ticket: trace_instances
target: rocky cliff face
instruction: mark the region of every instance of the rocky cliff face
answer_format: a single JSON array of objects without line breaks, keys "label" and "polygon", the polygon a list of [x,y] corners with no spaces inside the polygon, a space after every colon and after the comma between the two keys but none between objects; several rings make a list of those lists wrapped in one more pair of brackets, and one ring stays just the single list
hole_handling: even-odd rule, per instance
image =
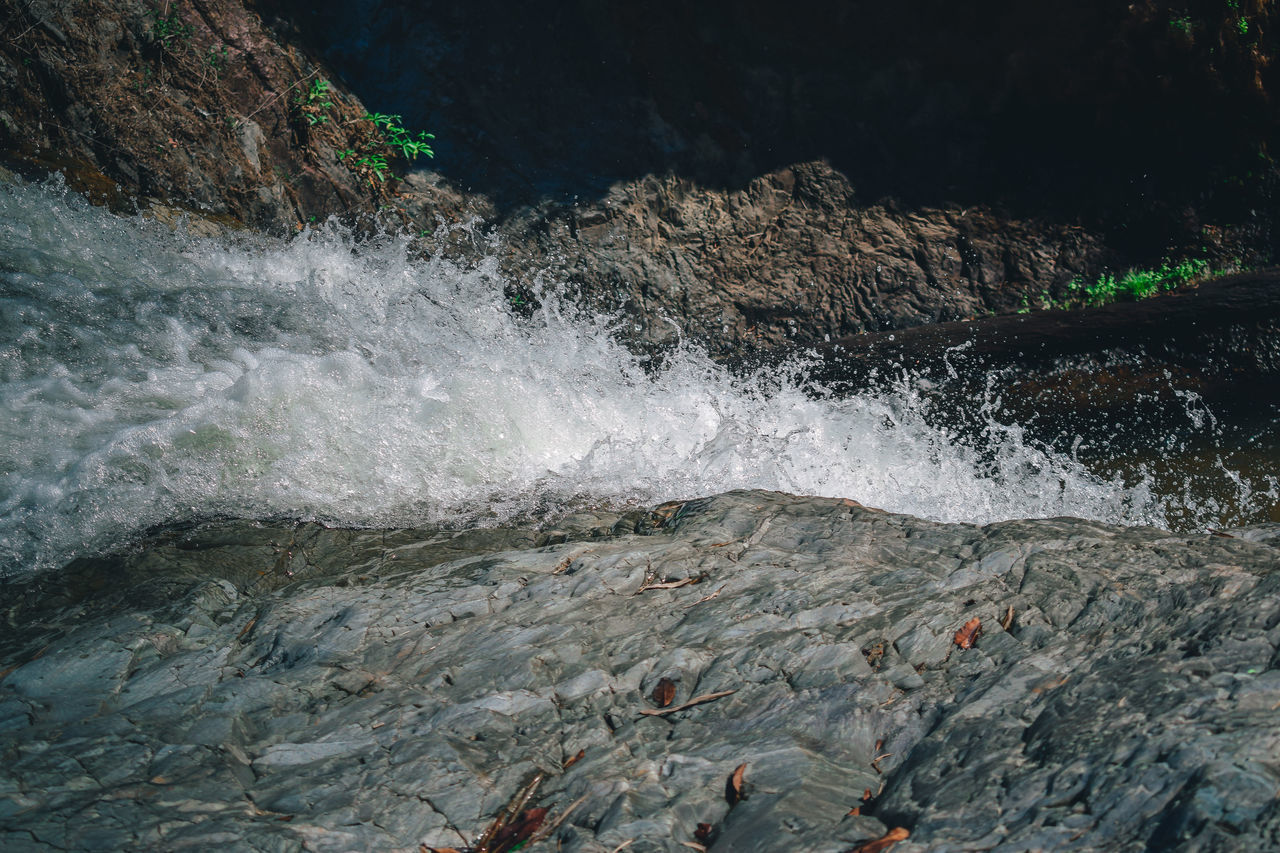
[{"label": "rocky cliff face", "polygon": [[670,344],[682,333],[720,357],[775,350],[788,345],[812,346],[842,335],[1015,311],[1027,303],[1028,294],[1061,296],[1074,276],[1101,263],[1108,253],[1100,237],[1078,228],[1011,219],[984,208],[904,208],[894,203],[861,205],[847,178],[823,160],[788,167],[759,178],[737,191],[712,190],[680,177],[651,177],[617,186],[597,204],[542,208],[537,227],[526,219],[505,229],[530,233],[507,266],[522,282],[548,270],[608,310],[621,310],[637,319],[632,335],[650,347]]},{"label": "rocky cliff face", "polygon": [[[719,355],[1014,310],[1059,296],[1071,278],[1179,252],[1203,252],[1223,263],[1263,263],[1272,259],[1273,11],[1269,3],[999,5],[975,11],[940,3],[697,4],[453,3],[198,0],[150,3],[5,2],[0,57],[0,132],[7,159],[34,172],[59,167],[74,184],[122,207],[160,203],[228,221],[291,231],[330,214],[424,232],[477,215],[500,232],[516,302],[527,299],[536,275],[558,277],[592,303],[628,314],[627,332],[645,349],[671,342],[675,326]],[[397,159],[362,118],[366,108],[403,114],[407,125],[439,134],[436,172]],[[383,180],[347,152],[378,153],[406,180]]]},{"label": "rocky cliff face", "polygon": [[224,524],[169,534],[132,555],[80,564],[8,589],[0,651],[0,841],[6,850],[134,849],[401,850],[466,845],[536,773],[545,779],[530,803],[563,820],[542,848],[570,851],[680,851],[697,842],[718,851],[845,851],[898,827],[910,833],[893,853],[979,849],[1271,849],[1280,839],[1275,708],[1280,699],[1280,597],[1275,525],[1221,535],[1184,536],[1063,519],[977,526],[937,524],[835,501],[744,491],[622,516],[579,515],[550,530],[350,532]]},{"label": "rocky cliff face", "polygon": [[35,175],[60,170],[72,186],[123,211],[159,206],[185,210],[216,222],[286,232],[334,214],[354,218],[376,212],[389,201],[388,187],[369,173],[339,160],[340,151],[369,148],[371,125],[360,120],[366,109],[312,55],[280,42],[240,0],[162,0],[158,2],[38,1],[0,5],[4,37],[0,42],[0,143],[9,164]]}]

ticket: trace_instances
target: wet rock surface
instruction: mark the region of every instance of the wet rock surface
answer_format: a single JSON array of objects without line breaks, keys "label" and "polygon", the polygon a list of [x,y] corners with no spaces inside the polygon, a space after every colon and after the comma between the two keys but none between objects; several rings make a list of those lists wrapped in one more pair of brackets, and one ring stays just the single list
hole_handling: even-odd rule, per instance
[{"label": "wet rock surface", "polygon": [[812,161],[773,171],[736,190],[713,189],[680,177],[653,177],[617,185],[597,205],[550,205],[504,224],[502,232],[511,245],[521,248],[504,264],[517,281],[529,282],[537,275],[559,279],[588,302],[622,314],[630,321],[621,332],[648,349],[673,344],[683,335],[722,358],[795,346],[815,346],[841,336],[1017,311],[1027,293],[1063,295],[1072,279],[1102,266],[1111,256],[1102,238],[1086,231],[1037,220],[1019,220],[984,207],[903,208],[893,203],[871,204],[859,199],[848,178],[825,161]]},{"label": "wet rock surface", "polygon": [[[1260,849],[1280,844],[1275,710],[1280,701],[1280,525],[1191,537],[1063,519],[975,526],[939,524],[861,507],[848,501],[743,491],[623,516],[583,514],[549,530],[357,532],[226,523],[169,533],[122,557],[76,564],[66,573],[7,584],[0,706],[0,844],[6,849],[416,849],[419,844],[459,846],[476,836],[533,773],[547,774],[536,800],[558,812],[585,796],[544,846],[583,851],[688,849],[699,823],[711,824],[710,849],[842,851],[900,825],[912,833],[894,851],[993,849]],[[705,695],[726,695],[664,715],[644,715],[661,678],[676,685],[672,708]],[[971,648],[959,648],[955,632],[976,617],[982,628]],[[730,806],[725,782],[744,763],[742,800]]]}]

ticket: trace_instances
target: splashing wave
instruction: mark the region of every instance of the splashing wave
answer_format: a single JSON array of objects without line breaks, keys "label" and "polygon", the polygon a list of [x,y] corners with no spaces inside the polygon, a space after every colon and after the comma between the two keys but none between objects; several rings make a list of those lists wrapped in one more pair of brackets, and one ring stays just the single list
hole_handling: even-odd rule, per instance
[{"label": "splashing wave", "polygon": [[689,497],[745,486],[842,497],[885,508],[955,522],[1066,514],[1127,523],[1163,523],[1163,509],[1148,488],[1099,479],[1070,458],[1034,447],[1017,427],[991,422],[977,441],[930,423],[909,381],[882,392],[836,400],[804,385],[803,365],[737,378],[692,347],[683,348],[660,372],[649,371],[610,334],[611,318],[585,315],[549,294],[529,319],[510,311],[495,254],[482,252],[470,263],[411,258],[407,242],[391,238],[362,243],[332,224],[286,241],[196,239],[139,218],[122,219],[90,206],[52,183],[0,188],[0,566],[10,571],[44,567],[121,542],[150,525],[205,516],[292,517],[362,527],[509,519],[584,502],[614,506]]}]

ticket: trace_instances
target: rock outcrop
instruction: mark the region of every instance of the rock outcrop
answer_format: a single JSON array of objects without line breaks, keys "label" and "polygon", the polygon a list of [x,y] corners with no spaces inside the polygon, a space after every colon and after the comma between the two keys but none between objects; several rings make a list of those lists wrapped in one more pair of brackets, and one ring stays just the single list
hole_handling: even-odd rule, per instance
[{"label": "rock outcrop", "polygon": [[794,165],[755,179],[741,190],[713,190],[679,177],[648,178],[616,187],[595,206],[550,206],[502,228],[515,251],[506,266],[519,281],[539,274],[560,279],[598,305],[636,319],[629,336],[650,348],[670,344],[682,333],[720,357],[818,344],[845,335],[1017,311],[1030,293],[1063,296],[1071,279],[1100,266],[1110,255],[1100,238],[1081,229],[1007,218],[988,209],[928,208],[905,210],[894,204],[861,204],[847,178],[824,160]]},{"label": "rock outcrop", "polygon": [[[618,516],[582,514],[549,531],[364,532],[222,523],[166,534],[134,552],[9,585],[0,704],[0,841],[6,850],[94,849],[417,850],[419,844],[462,847],[537,772],[546,776],[533,802],[564,816],[545,849],[675,851],[696,840],[720,851],[842,851],[900,826],[911,834],[894,852],[984,849],[1265,849],[1280,843],[1275,707],[1280,700],[1280,526],[1190,537],[1062,519],[975,526],[935,524],[838,501],[745,491]],[[979,624],[975,640],[956,633]]]},{"label": "rock outcrop", "polygon": [[389,186],[342,151],[378,152],[394,160],[394,153],[379,145],[363,104],[313,55],[281,42],[242,0],[164,0],[157,2],[41,1],[0,3],[0,151],[10,165],[36,175],[60,170],[74,188],[121,211],[159,209],[170,218],[180,210],[217,223],[286,232],[334,214],[354,220],[372,216],[391,203]]}]

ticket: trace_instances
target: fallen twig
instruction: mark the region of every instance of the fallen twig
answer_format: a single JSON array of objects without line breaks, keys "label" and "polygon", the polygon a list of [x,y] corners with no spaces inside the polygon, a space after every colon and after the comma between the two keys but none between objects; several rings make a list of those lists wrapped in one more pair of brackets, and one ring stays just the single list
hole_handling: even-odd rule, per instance
[{"label": "fallen twig", "polygon": [[704,602],[714,599],[729,585],[726,583],[711,593],[685,606],[687,607],[691,607]]},{"label": "fallen twig", "polygon": [[689,585],[698,583],[702,578],[697,576],[692,576],[676,581],[661,582],[644,585],[637,590],[637,594],[645,591],[659,589],[674,589]]},{"label": "fallen twig", "polygon": [[499,834],[520,815],[521,811],[532,799],[545,774],[539,771],[529,782],[517,791],[475,844],[474,849],[486,853],[490,850]]},{"label": "fallen twig", "polygon": [[709,702],[737,692],[734,689],[728,690],[712,693],[696,697],[680,705],[670,707],[661,709],[645,709],[638,711],[641,715],[660,716],[684,710],[691,707]]},{"label": "fallen twig", "polygon": [[589,792],[580,797],[559,813],[556,818],[547,824],[535,834],[530,840],[530,847],[534,843],[550,837],[576,808],[580,806],[589,797]]}]

